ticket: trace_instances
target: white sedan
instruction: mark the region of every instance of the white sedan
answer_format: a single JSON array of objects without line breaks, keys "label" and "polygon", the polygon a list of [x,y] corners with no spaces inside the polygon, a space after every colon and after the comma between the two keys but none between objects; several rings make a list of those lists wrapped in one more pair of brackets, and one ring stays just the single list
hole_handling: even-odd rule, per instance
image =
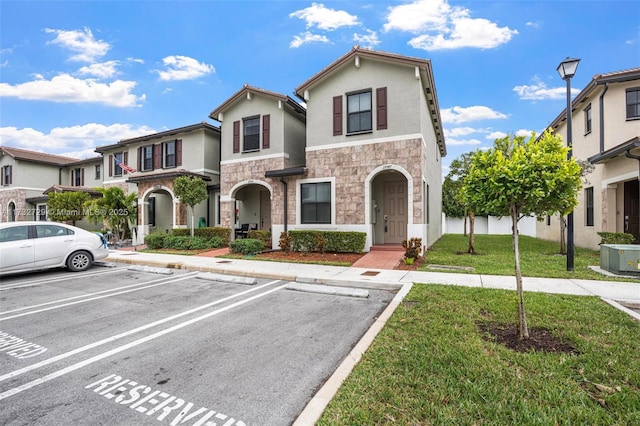
[{"label": "white sedan", "polygon": [[36,221],[23,221],[0,223],[0,274],[22,272],[47,268],[66,267],[71,271],[83,271],[89,268],[94,261],[109,256],[106,241],[101,234],[90,232],[77,227],[60,223]]}]

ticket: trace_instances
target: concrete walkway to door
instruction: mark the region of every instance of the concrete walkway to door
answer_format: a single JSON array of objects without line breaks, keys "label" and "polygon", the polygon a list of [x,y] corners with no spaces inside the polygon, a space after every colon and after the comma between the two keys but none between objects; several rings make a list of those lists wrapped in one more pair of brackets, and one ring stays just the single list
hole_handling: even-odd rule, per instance
[{"label": "concrete walkway to door", "polygon": [[393,244],[389,244],[387,245],[375,245],[371,247],[370,251],[353,264],[352,267],[361,268],[388,269],[394,269],[404,256],[405,250],[401,245]]}]

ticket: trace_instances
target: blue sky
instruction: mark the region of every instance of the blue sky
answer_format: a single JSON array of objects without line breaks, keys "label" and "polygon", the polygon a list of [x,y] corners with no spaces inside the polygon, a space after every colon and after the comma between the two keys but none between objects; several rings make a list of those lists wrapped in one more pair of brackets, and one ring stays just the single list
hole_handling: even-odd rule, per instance
[{"label": "blue sky", "polygon": [[596,74],[640,67],[640,1],[467,1],[437,0],[381,1],[107,1],[0,1],[0,7],[0,144],[81,158],[94,156],[93,147],[115,143],[119,140],[206,121],[215,124],[207,115],[246,83],[294,97],[293,89],[356,45],[431,60],[445,131],[448,154],[443,162],[445,175],[448,164],[462,153],[492,145],[494,139],[506,134],[540,132],[562,111],[566,103],[565,86],[555,69],[566,56],[582,59],[571,85],[576,95]]}]

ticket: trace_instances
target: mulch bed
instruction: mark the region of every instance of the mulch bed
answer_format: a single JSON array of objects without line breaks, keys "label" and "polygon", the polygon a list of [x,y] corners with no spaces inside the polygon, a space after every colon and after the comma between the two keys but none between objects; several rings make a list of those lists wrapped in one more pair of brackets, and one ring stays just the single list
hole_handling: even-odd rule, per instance
[{"label": "mulch bed", "polygon": [[280,251],[272,251],[270,252],[264,252],[256,255],[256,258],[264,258],[276,261],[293,262],[305,262],[312,263],[316,262],[320,263],[323,262],[344,263],[353,264],[365,254],[345,253],[328,253],[310,252],[306,253],[302,252],[291,252],[287,253]]},{"label": "mulch bed", "polygon": [[519,325],[515,323],[504,324],[491,322],[489,323],[479,323],[478,327],[484,334],[485,340],[499,343],[514,351],[521,352],[537,351],[544,352],[561,353],[578,354],[578,351],[569,343],[557,337],[549,329],[538,327],[529,327],[529,339],[519,340]]}]

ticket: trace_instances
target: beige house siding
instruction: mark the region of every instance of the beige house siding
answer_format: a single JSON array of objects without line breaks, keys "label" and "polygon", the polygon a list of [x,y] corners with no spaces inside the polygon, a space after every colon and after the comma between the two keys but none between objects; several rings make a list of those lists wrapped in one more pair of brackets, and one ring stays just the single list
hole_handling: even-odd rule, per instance
[{"label": "beige house siding", "polygon": [[[585,161],[603,152],[614,149],[640,136],[640,119],[626,119],[626,93],[627,89],[640,87],[640,69],[636,69],[600,75],[596,75],[591,82],[572,102],[572,128],[573,158]],[[574,238],[576,246],[585,248],[598,249],[601,238],[596,234],[601,231],[614,232],[625,232],[624,211],[624,182],[638,180],[639,160],[627,158],[623,153],[615,157],[596,164],[593,172],[586,176],[581,190],[578,195],[578,205],[574,211]],[[560,242],[560,219],[555,215],[548,226],[547,218],[537,224],[536,233],[539,238]],[[594,201],[594,226],[586,226],[586,210],[585,189],[593,187]],[[565,141],[567,131],[564,111],[551,125],[555,133]],[[591,109],[591,131],[586,128],[586,112]],[[636,149],[631,154],[640,155],[640,150]],[[601,122],[601,112],[605,118]]]}]

